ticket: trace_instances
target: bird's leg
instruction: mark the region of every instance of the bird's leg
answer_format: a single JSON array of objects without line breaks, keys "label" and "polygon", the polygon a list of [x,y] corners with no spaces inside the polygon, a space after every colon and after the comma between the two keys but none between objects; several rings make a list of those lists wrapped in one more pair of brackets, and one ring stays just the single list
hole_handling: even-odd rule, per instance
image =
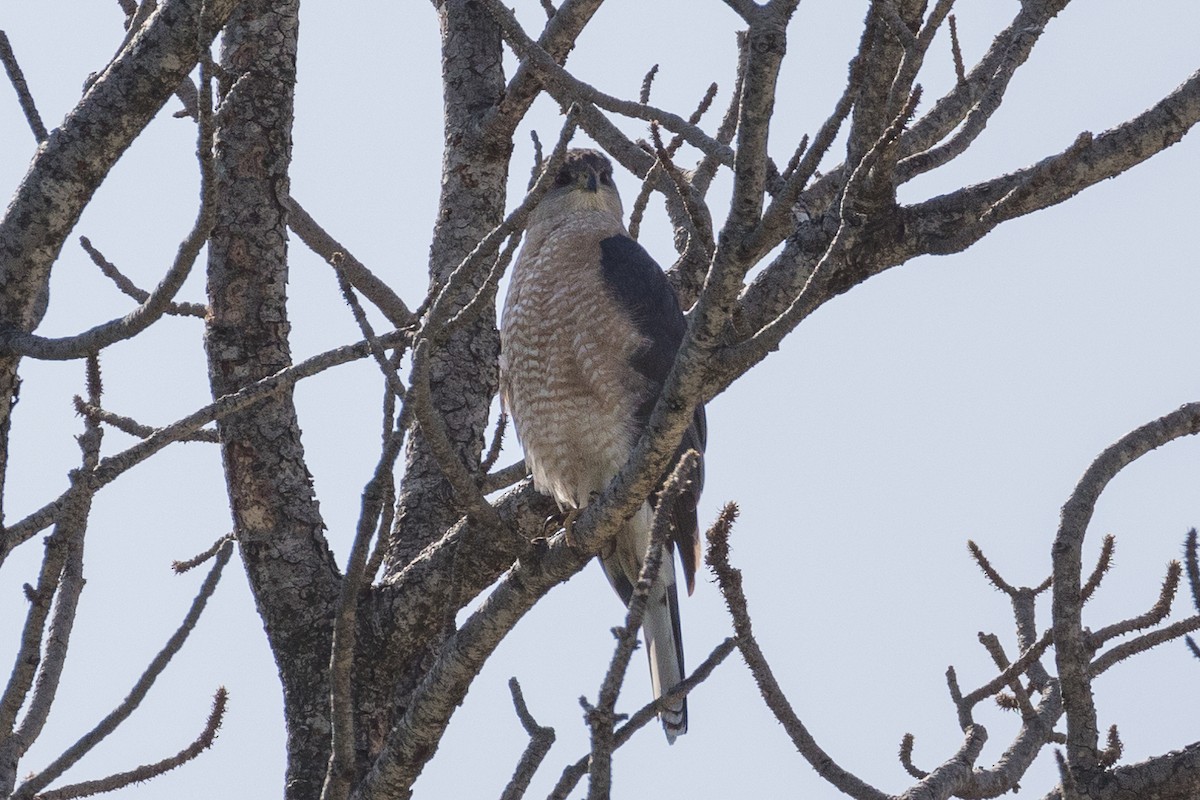
[{"label": "bird's leg", "polygon": [[[548,517],[545,522],[543,528],[544,535],[547,535],[560,527],[563,529],[567,542],[572,547],[577,548],[581,545],[574,536],[573,526],[583,509],[579,507],[571,507],[564,511],[560,505],[559,513]],[[589,503],[597,499],[601,493],[593,491],[589,496]]]},{"label": "bird's leg", "polygon": [[578,543],[574,536],[574,524],[580,513],[580,508],[571,508],[565,514],[562,519],[562,526],[568,544],[572,547],[578,547]]},{"label": "bird's leg", "polygon": [[576,546],[573,537],[573,525],[580,512],[579,508],[570,508],[563,510],[560,505],[560,512],[548,516],[543,524],[543,536],[548,536],[558,529],[563,529],[569,544]]}]

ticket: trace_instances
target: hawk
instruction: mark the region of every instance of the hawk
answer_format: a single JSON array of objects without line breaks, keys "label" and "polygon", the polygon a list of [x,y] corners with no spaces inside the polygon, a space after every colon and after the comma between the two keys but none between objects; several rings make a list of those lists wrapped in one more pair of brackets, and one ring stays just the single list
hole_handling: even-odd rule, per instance
[{"label": "hawk", "polygon": [[[563,511],[575,512],[608,485],[628,459],[648,423],[687,328],[676,293],[653,258],[627,232],[610,162],[594,149],[569,150],[553,186],[530,215],[524,244],[514,267],[502,315],[500,388],[538,491],[552,496]],[[688,594],[692,593],[700,554],[696,506],[704,478],[701,458],[675,503],[666,510],[673,527],[657,578],[651,590],[642,624],[655,698],[660,697],[683,679],[684,662],[673,552],[678,549]],[[658,499],[656,492],[620,530],[612,547],[600,556],[603,572],[627,606],[643,564]],[[703,407],[697,408],[668,472],[690,448],[702,454],[707,433]],[[676,701],[659,715],[670,743],[687,729],[686,700]]]}]

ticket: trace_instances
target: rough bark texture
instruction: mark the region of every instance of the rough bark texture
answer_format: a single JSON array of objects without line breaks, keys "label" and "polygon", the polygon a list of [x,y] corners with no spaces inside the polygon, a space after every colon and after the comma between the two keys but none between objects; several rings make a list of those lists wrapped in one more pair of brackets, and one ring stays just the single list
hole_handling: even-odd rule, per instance
[{"label": "rough bark texture", "polygon": [[[484,136],[481,127],[485,115],[499,103],[504,89],[501,40],[494,20],[473,0],[449,0],[439,5],[444,95],[444,144],[439,218],[434,227],[429,266],[431,286],[440,286],[486,234],[503,220],[511,139],[498,140]],[[483,447],[489,404],[496,391],[499,341],[493,320],[486,316],[453,334],[433,359],[431,374],[434,403],[464,463],[475,472]],[[393,574],[408,564],[423,548],[447,531],[460,514],[442,472],[417,432],[408,450],[395,530],[388,553],[387,570]],[[479,290],[484,274],[470,280],[469,291]],[[458,303],[465,303],[469,296],[465,291]]]},{"label": "rough bark texture", "polygon": [[[225,75],[216,131],[217,219],[210,243],[208,285],[211,313],[206,336],[213,396],[226,395],[291,364],[286,307],[287,259],[286,217],[299,5],[293,0],[260,0],[242,3],[225,31],[220,59]],[[220,421],[223,460],[240,551],[282,680],[287,728],[288,768],[286,797],[313,798],[319,795],[329,757],[329,665],[332,610],[337,597],[336,567],[327,545],[304,454],[291,392],[287,391]]]},{"label": "rough bark texture", "polygon": [[[431,287],[443,286],[452,271],[503,218],[511,140],[484,136],[481,126],[487,113],[499,103],[504,89],[501,40],[494,20],[473,0],[449,0],[438,7],[441,30],[445,131],[439,216],[434,227],[429,268]],[[490,404],[496,391],[499,342],[493,316],[487,313],[452,333],[432,356],[430,376],[433,404],[462,462],[470,472],[477,473],[487,427]],[[385,562],[385,578],[392,580],[429,545],[443,536],[461,515],[448,482],[418,428],[414,427],[408,449],[394,527]],[[440,609],[435,625],[417,632],[424,641],[408,639],[412,648],[400,654],[391,649],[388,662],[400,671],[397,713],[402,713],[406,695],[418,684],[453,625],[454,608],[468,598],[459,596]],[[482,284],[485,272],[468,278],[467,287],[455,305],[462,305]],[[503,565],[495,564],[496,575]]]}]

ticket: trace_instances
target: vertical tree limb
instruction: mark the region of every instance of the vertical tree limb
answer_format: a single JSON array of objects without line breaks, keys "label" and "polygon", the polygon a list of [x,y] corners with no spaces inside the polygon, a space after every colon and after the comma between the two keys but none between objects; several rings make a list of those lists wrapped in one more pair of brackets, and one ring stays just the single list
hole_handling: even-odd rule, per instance
[{"label": "vertical tree limb", "polygon": [[[225,30],[221,55],[223,97],[216,129],[217,218],[209,245],[208,276],[210,314],[205,339],[213,397],[230,395],[291,365],[287,309],[287,207],[298,23],[298,0],[249,0],[240,4]],[[288,751],[286,797],[309,800],[320,793],[329,759],[329,674],[333,612],[340,592],[337,569],[324,536],[324,523],[315,501],[290,388],[218,421],[226,479],[239,547],[283,685]]]}]

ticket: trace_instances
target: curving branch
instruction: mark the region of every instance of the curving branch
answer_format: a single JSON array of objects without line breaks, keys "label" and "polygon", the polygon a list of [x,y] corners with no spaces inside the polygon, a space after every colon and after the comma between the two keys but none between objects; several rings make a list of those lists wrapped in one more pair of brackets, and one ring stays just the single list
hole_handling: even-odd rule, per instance
[{"label": "curving branch", "polygon": [[1134,430],[1106,449],[1086,471],[1062,509],[1060,525],[1052,548],[1053,562],[1052,610],[1056,660],[1067,720],[1066,762],[1075,781],[1085,787],[1097,777],[1100,767],[1100,753],[1095,705],[1091,685],[1091,665],[1094,648],[1083,630],[1082,619],[1081,567],[1082,545],[1096,502],[1109,481],[1137,458],[1175,439],[1200,432],[1200,403],[1192,403]]},{"label": "curving branch", "polygon": [[12,354],[44,360],[67,360],[81,358],[97,352],[114,343],[132,338],[161,318],[170,309],[174,297],[188,276],[214,225],[216,196],[212,155],[213,141],[211,83],[207,65],[201,63],[201,87],[198,108],[198,135],[197,154],[200,176],[200,208],[191,230],[180,244],[174,261],[158,286],[144,298],[140,306],[123,317],[104,323],[77,335],[52,339],[25,332],[17,328],[0,331],[0,354]]},{"label": "curving branch", "polygon": [[[140,304],[144,304],[150,298],[150,293],[137,286],[98,250],[86,236],[81,236],[79,240],[82,247],[96,266],[124,293]],[[174,315],[204,318],[208,310],[203,304],[170,302],[167,306],[165,313]]]},{"label": "curving branch", "polygon": [[68,800],[116,790],[152,779],[192,760],[212,746],[223,720],[229,693],[221,686],[214,695],[212,708],[202,731],[194,741],[175,755],[154,763],[141,766],[129,771],[115,774],[102,778],[70,785],[38,794],[34,800]]},{"label": "curving branch", "polygon": [[732,619],[738,648],[759,689],[764,701],[774,714],[797,749],[819,775],[844,794],[857,800],[886,800],[887,795],[843,768],[821,748],[793,709],[754,637],[748,605],[742,588],[741,573],[729,564],[729,534],[739,511],[735,504],[725,505],[716,523],[708,530],[706,562],[714,573]]}]

